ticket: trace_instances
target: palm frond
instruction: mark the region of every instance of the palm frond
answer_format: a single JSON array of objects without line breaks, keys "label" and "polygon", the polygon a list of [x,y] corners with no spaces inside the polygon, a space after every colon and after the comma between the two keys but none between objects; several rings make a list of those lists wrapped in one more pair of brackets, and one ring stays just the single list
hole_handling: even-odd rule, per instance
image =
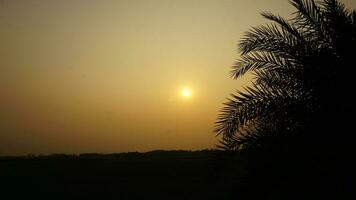
[{"label": "palm frond", "polygon": [[292,23],[291,25],[288,21],[277,15],[275,15],[269,12],[262,12],[261,15],[267,19],[268,19],[276,23],[280,26],[284,36],[285,35],[288,33],[294,36],[299,40],[297,41],[304,41],[304,37],[303,36],[296,27],[294,27]]},{"label": "palm frond", "polygon": [[292,34],[288,32],[281,30],[277,25],[272,23],[273,24],[268,24],[264,26],[255,27],[246,32],[244,38],[241,39],[238,45],[242,55],[246,54],[252,51],[269,51],[274,53],[278,55],[292,57],[296,51],[292,51],[296,48],[295,47],[300,45],[302,42],[296,37]]},{"label": "palm frond", "polygon": [[262,70],[260,69],[269,70],[274,70],[284,68],[292,67],[292,59],[290,59],[278,56],[273,53],[266,51],[267,52],[261,51],[253,51],[255,52],[251,52],[248,54],[242,55],[240,60],[239,60],[232,66],[231,75],[234,79],[241,77],[243,75],[249,71]]},{"label": "palm frond", "polygon": [[303,87],[302,82],[297,79],[294,71],[286,70],[281,69],[283,70],[256,70],[254,74],[255,74],[255,83],[258,85],[266,85],[270,87],[276,87],[283,88],[283,90],[288,91],[289,95],[302,96],[304,91],[300,89]]},{"label": "palm frond", "polygon": [[325,17],[323,12],[320,7],[316,4],[314,0],[290,0],[290,3],[298,10],[294,14],[296,15],[292,20],[297,29],[303,32],[303,35],[310,39],[315,40],[326,43],[330,42],[329,34],[328,33],[328,29],[325,23]]},{"label": "palm frond", "polygon": [[222,108],[218,117],[216,124],[215,132],[219,135],[221,134],[228,137],[234,135],[238,130],[247,126],[250,121],[259,118],[270,115],[277,111],[285,105],[292,101],[296,98],[295,95],[288,94],[288,91],[282,89],[277,87],[271,87],[267,86],[260,84],[262,85],[255,85],[252,87],[247,87],[245,92],[238,92],[237,95],[232,94],[230,99],[224,104],[226,106]]}]

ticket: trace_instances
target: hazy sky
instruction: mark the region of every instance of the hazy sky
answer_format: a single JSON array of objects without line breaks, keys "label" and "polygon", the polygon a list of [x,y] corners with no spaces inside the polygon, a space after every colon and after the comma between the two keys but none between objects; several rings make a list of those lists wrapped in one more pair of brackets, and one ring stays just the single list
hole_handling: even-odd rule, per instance
[{"label": "hazy sky", "polygon": [[[287,0],[79,0],[0,0],[0,154],[59,153],[146,151],[156,149],[192,149],[213,148],[217,141],[213,132],[213,124],[225,98],[248,81],[248,77],[239,81],[229,79],[228,74],[231,65],[238,56],[235,44],[249,27],[266,23],[259,15],[260,11],[272,11],[286,17],[293,11]],[[190,87],[192,94],[191,98],[183,98],[180,92],[183,87]],[[344,1],[349,8],[355,8],[356,2],[352,0]]]}]

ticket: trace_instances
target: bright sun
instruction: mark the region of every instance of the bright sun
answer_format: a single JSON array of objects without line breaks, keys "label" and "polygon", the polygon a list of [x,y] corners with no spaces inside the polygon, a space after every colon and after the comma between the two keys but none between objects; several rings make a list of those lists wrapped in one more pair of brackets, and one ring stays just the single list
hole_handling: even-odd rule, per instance
[{"label": "bright sun", "polygon": [[182,96],[186,98],[190,97],[191,95],[191,90],[188,88],[183,88],[181,92]]}]

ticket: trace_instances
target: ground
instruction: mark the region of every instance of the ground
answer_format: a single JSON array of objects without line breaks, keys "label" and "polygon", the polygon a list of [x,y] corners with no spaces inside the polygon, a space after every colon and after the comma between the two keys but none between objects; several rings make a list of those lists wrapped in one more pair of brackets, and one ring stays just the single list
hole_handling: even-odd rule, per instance
[{"label": "ground", "polygon": [[0,157],[0,183],[2,196],[8,196],[4,199],[38,198],[53,199],[61,199],[71,197],[77,198],[128,199],[231,199],[238,195],[238,188],[244,188],[246,174],[234,157],[222,152],[205,150],[207,151],[156,151],[145,153],[99,154],[64,155],[38,156],[14,157]]}]

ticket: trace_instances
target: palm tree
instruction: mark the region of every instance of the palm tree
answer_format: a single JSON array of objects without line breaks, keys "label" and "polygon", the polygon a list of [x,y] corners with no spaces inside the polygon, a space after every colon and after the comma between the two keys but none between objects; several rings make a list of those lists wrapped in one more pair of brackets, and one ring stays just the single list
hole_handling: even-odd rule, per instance
[{"label": "palm tree", "polygon": [[[347,113],[354,113],[354,105],[355,100],[352,94],[353,88],[353,76],[352,69],[356,67],[353,61],[356,50],[356,11],[348,11],[343,4],[336,0],[324,0],[318,3],[313,0],[290,0],[291,5],[295,7],[296,11],[293,18],[288,20],[265,11],[262,15],[272,23],[262,26],[254,27],[248,31],[239,43],[240,58],[233,67],[231,74],[235,80],[248,72],[254,73],[255,77],[253,86],[245,88],[245,92],[238,92],[230,97],[220,112],[216,124],[216,133],[221,136],[219,147],[228,150],[237,150],[262,146],[268,144],[275,144],[295,135],[301,135],[306,134],[308,139],[317,138],[322,141],[321,137],[326,138],[334,137],[336,132],[346,132],[348,123],[351,123],[351,118],[346,118]],[[330,144],[334,139],[328,140],[325,144]]]}]

